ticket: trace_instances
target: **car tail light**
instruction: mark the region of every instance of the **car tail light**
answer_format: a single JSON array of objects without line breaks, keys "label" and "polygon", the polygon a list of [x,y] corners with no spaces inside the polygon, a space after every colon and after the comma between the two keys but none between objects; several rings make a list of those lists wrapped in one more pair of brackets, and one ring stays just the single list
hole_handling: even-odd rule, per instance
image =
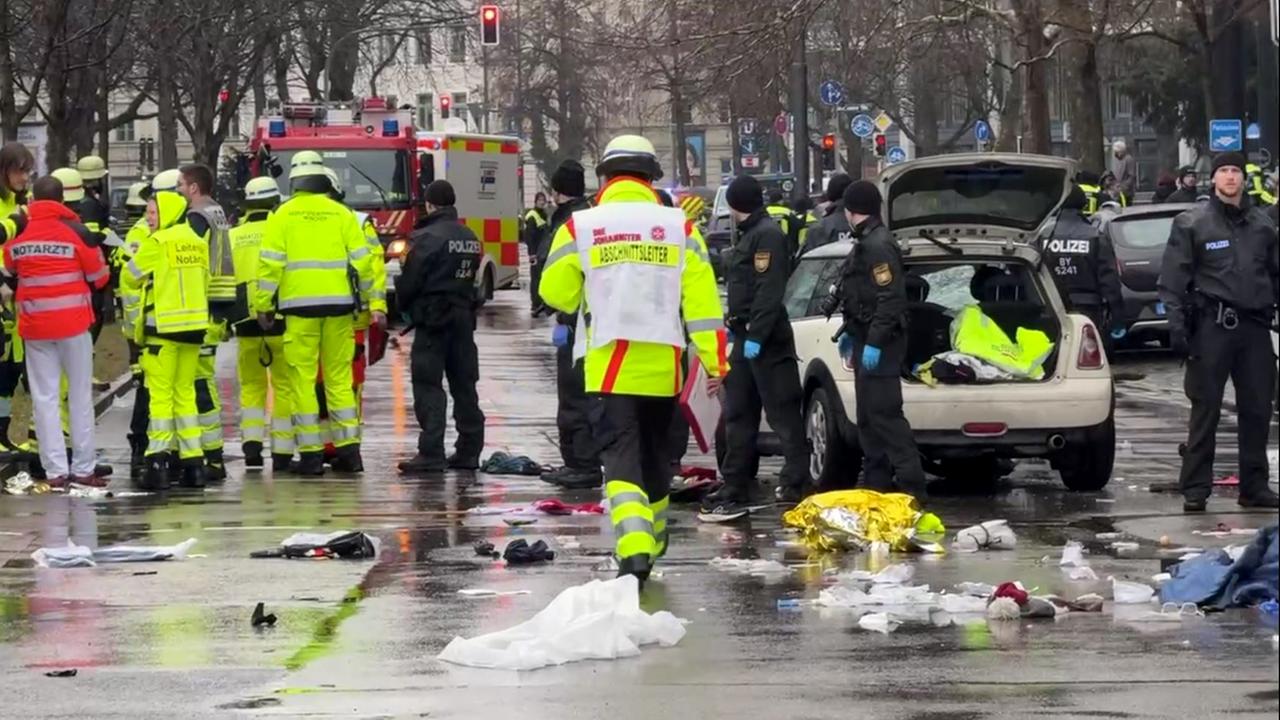
[{"label": "car tail light", "polygon": [[964,435],[972,437],[998,437],[1004,435],[1007,431],[1007,424],[999,422],[972,422],[966,423],[962,426],[962,431]]},{"label": "car tail light", "polygon": [[1080,369],[1101,369],[1104,364],[1104,353],[1095,327],[1091,323],[1084,326],[1081,335],[1081,345],[1076,366]]}]

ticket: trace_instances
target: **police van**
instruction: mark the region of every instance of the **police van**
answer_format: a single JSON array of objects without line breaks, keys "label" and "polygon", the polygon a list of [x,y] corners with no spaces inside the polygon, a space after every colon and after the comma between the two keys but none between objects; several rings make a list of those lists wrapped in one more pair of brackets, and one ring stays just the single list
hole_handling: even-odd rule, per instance
[{"label": "police van", "polygon": [[[885,223],[904,253],[909,304],[907,360],[902,371],[904,409],[929,472],[970,484],[995,481],[1018,458],[1046,458],[1070,490],[1097,491],[1110,481],[1115,447],[1113,382],[1100,331],[1084,315],[1068,313],[1037,248],[1071,186],[1073,162],[1064,158],[1018,154],[983,153],[936,156],[892,166],[881,175]],[[852,243],[838,242],[813,250],[798,261],[784,299],[793,326],[803,388],[806,433],[811,444],[810,474],[819,487],[846,486],[856,479],[860,466],[853,370],[840,356],[833,338],[841,329],[842,317],[825,318],[817,309],[836,281]],[[938,354],[951,352],[957,316],[973,307],[1011,339],[1023,332],[1039,331],[1053,343],[1033,378],[979,377],[930,383],[915,370]]]}]

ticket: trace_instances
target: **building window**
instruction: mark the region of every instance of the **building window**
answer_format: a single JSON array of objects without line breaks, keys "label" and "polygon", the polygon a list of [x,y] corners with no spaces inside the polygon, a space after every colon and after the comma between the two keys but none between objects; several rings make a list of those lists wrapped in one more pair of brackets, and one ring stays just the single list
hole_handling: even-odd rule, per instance
[{"label": "building window", "polygon": [[115,127],[114,140],[117,142],[136,142],[136,124],[133,120]]},{"label": "building window", "polygon": [[1129,118],[1132,114],[1132,100],[1118,87],[1110,84],[1107,91],[1108,99],[1108,108],[1111,118]]},{"label": "building window", "polygon": [[451,106],[453,109],[454,117],[460,118],[467,122],[470,109],[468,106],[468,95],[464,92],[456,92],[452,94],[452,101]]},{"label": "building window", "polygon": [[417,128],[421,130],[434,130],[434,118],[433,95],[429,94],[419,94],[417,97]]},{"label": "building window", "polygon": [[400,39],[394,36],[385,35],[380,38],[380,59],[384,61],[387,66],[397,65],[399,60],[398,55]]},{"label": "building window", "polygon": [[449,46],[450,62],[455,63],[462,63],[466,61],[467,28],[459,26],[450,29],[450,39]]},{"label": "building window", "polygon": [[429,30],[424,29],[419,31],[416,38],[417,42],[417,64],[425,66],[431,64],[432,60],[432,51],[431,34]]}]

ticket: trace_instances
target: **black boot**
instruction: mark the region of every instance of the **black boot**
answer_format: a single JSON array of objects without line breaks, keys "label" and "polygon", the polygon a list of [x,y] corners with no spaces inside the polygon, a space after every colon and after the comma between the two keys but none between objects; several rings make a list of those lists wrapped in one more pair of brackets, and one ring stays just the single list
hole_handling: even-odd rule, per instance
[{"label": "black boot", "polygon": [[335,472],[350,473],[358,473],[363,472],[363,465],[359,443],[336,448],[336,457],[331,461],[330,466]]},{"label": "black boot", "polygon": [[203,459],[193,459],[183,460],[181,464],[181,479],[179,483],[182,487],[187,488],[200,489],[206,487],[207,473]]},{"label": "black boot", "polygon": [[556,483],[562,488],[569,490],[599,488],[603,483],[603,476],[601,470],[597,468],[570,468],[567,472],[561,475]]},{"label": "black boot", "polygon": [[168,467],[168,458],[166,453],[145,456],[145,466],[136,485],[141,489],[149,491],[160,491],[167,490],[170,486]]},{"label": "black boot", "polygon": [[128,437],[131,450],[130,463],[130,479],[135,481],[141,478],[147,463],[145,453],[146,446],[148,441],[145,436],[140,438],[134,434],[130,433]]},{"label": "black boot", "polygon": [[447,458],[446,463],[449,468],[453,469],[474,470],[478,469],[480,465],[478,456],[463,455],[456,452]]},{"label": "black boot", "polygon": [[4,417],[0,419],[0,455],[11,455],[17,453],[20,449],[9,439],[9,432],[11,421],[11,417]]},{"label": "black boot", "polygon": [[206,478],[208,482],[221,482],[225,480],[227,476],[223,456],[223,451],[220,449],[216,450],[208,450],[204,452],[204,460],[206,467]]},{"label": "black boot", "polygon": [[1258,508],[1273,509],[1280,508],[1280,497],[1268,488],[1265,488],[1259,492],[1247,495],[1243,493],[1238,497],[1238,506],[1246,508]]},{"label": "black boot", "polygon": [[264,464],[263,455],[262,456],[263,444],[259,441],[248,441],[242,444],[244,455],[244,460],[246,468],[262,468]]},{"label": "black boot", "polygon": [[169,451],[166,458],[165,465],[167,477],[170,485],[175,485],[180,483],[182,479],[182,462],[176,452]]},{"label": "black boot", "polygon": [[324,460],[322,451],[313,451],[300,453],[300,459],[296,469],[296,473],[303,476],[309,476],[316,477],[323,476],[324,472]]},{"label": "black boot", "polygon": [[409,460],[398,463],[399,472],[403,474],[418,474],[441,473],[446,469],[446,464],[444,460],[437,458],[432,458],[419,453]]},{"label": "black boot", "polygon": [[625,575],[634,575],[638,581],[639,587],[642,590],[649,576],[652,566],[651,559],[648,554],[640,554],[623,559],[619,561],[619,566],[617,577],[621,577]]},{"label": "black boot", "polygon": [[272,468],[273,474],[278,474],[290,472],[292,460],[292,455],[280,453],[272,455]]}]

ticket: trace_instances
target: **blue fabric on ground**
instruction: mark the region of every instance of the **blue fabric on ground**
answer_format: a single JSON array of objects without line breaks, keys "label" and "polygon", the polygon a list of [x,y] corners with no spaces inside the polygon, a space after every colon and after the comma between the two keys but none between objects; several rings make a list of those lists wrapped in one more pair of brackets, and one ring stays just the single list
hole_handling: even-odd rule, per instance
[{"label": "blue fabric on ground", "polygon": [[1213,550],[1174,566],[1170,571],[1172,578],[1160,588],[1161,601],[1179,603],[1191,602],[1220,609],[1255,606],[1266,600],[1280,598],[1280,527],[1273,525],[1259,531],[1234,564],[1224,550]]}]

